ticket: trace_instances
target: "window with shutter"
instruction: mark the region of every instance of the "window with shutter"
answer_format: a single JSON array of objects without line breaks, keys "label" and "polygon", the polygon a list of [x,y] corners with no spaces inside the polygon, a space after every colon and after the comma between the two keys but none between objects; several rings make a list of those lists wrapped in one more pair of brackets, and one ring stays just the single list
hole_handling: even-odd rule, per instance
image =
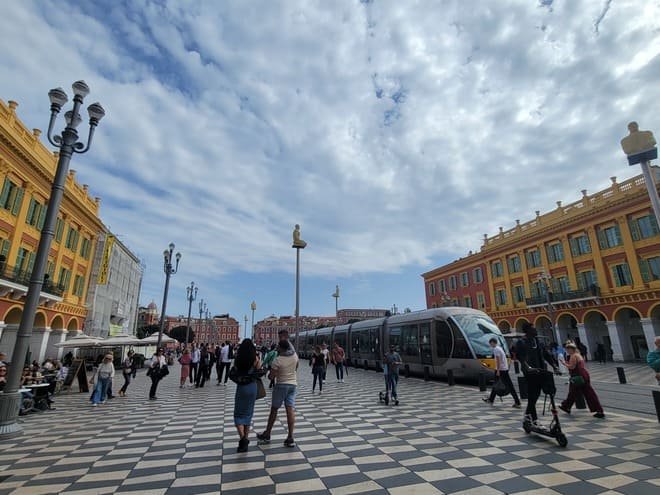
[{"label": "window with shutter", "polygon": [[597,236],[600,249],[605,249],[608,247],[607,243],[607,239],[604,230],[599,228],[598,230],[597,228]]},{"label": "window with shutter", "polygon": [[1,194],[0,195],[0,206],[5,209],[9,209],[8,205],[8,200],[11,190],[13,184],[11,182],[7,177],[5,177]]},{"label": "window with shutter", "polygon": [[641,239],[641,235],[637,221],[637,219],[629,219],[628,222],[629,228],[633,241],[637,241]]},{"label": "window with shutter", "polygon": [[39,231],[43,230],[44,225],[45,221],[46,211],[46,207],[42,206],[40,210],[39,217],[37,221],[37,227]]},{"label": "window with shutter", "polygon": [[34,225],[32,219],[36,205],[36,201],[32,198],[31,197],[25,220],[27,224],[32,225]]},{"label": "window with shutter", "polygon": [[552,246],[546,246],[546,252],[548,259],[549,263],[553,263],[556,262],[556,257],[555,259],[554,251],[552,248]]},{"label": "window with shutter", "polygon": [[649,258],[646,260],[649,268],[650,280],[660,280],[660,255],[655,257]]},{"label": "window with shutter", "polygon": [[19,214],[24,194],[24,189],[20,188],[18,188],[16,192],[16,195],[14,200],[12,209],[11,211],[12,215],[16,216]]},{"label": "window with shutter", "polygon": [[651,281],[651,276],[649,264],[647,260],[643,259],[639,259],[638,261],[639,267],[643,281],[647,283]]},{"label": "window with shutter", "polygon": [[572,256],[578,256],[581,254],[579,248],[578,242],[576,238],[572,238],[568,240],[570,241],[569,242]]},{"label": "window with shutter", "polygon": [[64,221],[60,218],[58,218],[56,224],[55,238],[57,242],[61,242],[64,228]]}]

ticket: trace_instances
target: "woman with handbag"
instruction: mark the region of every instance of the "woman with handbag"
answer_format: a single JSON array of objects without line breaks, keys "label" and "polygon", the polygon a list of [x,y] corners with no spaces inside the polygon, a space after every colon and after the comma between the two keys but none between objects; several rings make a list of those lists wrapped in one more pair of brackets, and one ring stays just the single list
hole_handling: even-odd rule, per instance
[{"label": "woman with handbag", "polygon": [[124,380],[124,383],[118,393],[119,397],[126,397],[126,391],[131,381],[131,377],[135,370],[135,363],[133,357],[134,353],[131,349],[127,354],[127,355],[122,364],[122,372]]},{"label": "woman with handbag", "polygon": [[162,349],[158,349],[152,358],[149,369],[147,373],[150,376],[152,383],[149,393],[149,400],[157,400],[156,393],[159,381],[165,376],[167,367],[165,358]]},{"label": "woman with handbag", "polygon": [[261,364],[259,356],[251,339],[243,339],[235,355],[234,364],[229,376],[237,385],[235,394],[234,423],[240,437],[237,452],[247,452],[249,443],[248,437],[253,415],[255,403],[259,395],[264,396],[265,390],[261,378]]},{"label": "woman with handbag", "polygon": [[590,383],[590,376],[585,366],[585,362],[580,353],[576,344],[572,342],[567,342],[565,347],[569,357],[568,361],[562,361],[562,364],[568,368],[570,377],[569,384],[569,392],[567,397],[558,408],[569,414],[578,394],[583,394],[591,412],[595,412],[594,417],[599,418],[605,418],[604,412],[597,395]]},{"label": "woman with handbag", "polygon": [[109,353],[104,356],[101,363],[99,365],[95,374],[90,381],[90,383],[95,385],[94,391],[92,397],[92,406],[96,407],[99,404],[105,404],[108,387],[114,375],[115,371],[113,363],[113,355]]}]

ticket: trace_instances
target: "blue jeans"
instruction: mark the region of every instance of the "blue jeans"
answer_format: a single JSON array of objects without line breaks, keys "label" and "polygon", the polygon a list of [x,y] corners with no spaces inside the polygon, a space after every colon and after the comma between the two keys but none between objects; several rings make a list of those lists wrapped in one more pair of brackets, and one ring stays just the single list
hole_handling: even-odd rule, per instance
[{"label": "blue jeans", "polygon": [[110,384],[110,378],[103,378],[99,377],[97,380],[92,398],[92,403],[97,404],[106,400],[107,392],[108,388]]},{"label": "blue jeans", "polygon": [[397,399],[397,392],[396,388],[398,383],[399,375],[398,373],[388,373],[387,378],[388,376],[388,383],[392,399]]},{"label": "blue jeans", "polygon": [[343,362],[341,363],[335,363],[335,368],[337,380],[343,379],[344,377],[344,367]]},{"label": "blue jeans", "polygon": [[296,385],[290,384],[281,384],[277,383],[272,393],[272,401],[271,408],[278,409],[283,404],[287,407],[295,407]]}]

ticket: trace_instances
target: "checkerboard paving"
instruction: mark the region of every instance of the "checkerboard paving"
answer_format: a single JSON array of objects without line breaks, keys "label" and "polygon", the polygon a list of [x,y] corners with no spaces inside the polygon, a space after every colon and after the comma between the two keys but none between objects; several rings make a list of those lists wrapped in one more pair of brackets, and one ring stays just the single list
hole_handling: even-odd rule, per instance
[{"label": "checkerboard paving", "polygon": [[[248,453],[236,454],[237,438],[232,416],[235,385],[216,385],[214,379],[202,389],[178,388],[178,368],[160,384],[158,401],[147,401],[148,378],[140,374],[128,390],[129,398],[116,398],[94,409],[89,406],[87,393],[57,396],[57,410],[22,418],[25,435],[0,443],[0,495],[139,493],[144,494],[333,494],[462,494],[469,495],[521,494],[556,495],[624,494],[639,495],[660,493],[660,429],[658,423],[628,416],[612,415],[600,421],[583,411],[560,418],[570,443],[565,450],[548,438],[525,434],[521,427],[522,412],[511,408],[511,398],[490,406],[481,401],[482,394],[474,388],[402,378],[399,386],[400,406],[386,406],[378,403],[378,392],[383,389],[383,376],[375,372],[351,369],[345,383],[336,383],[332,367],[322,396],[311,394],[311,370],[302,362],[297,403],[296,448],[281,445],[286,436],[284,410],[280,414],[269,445],[258,446],[253,436]],[[258,401],[254,419],[256,432],[263,430],[269,410],[268,398]]]}]

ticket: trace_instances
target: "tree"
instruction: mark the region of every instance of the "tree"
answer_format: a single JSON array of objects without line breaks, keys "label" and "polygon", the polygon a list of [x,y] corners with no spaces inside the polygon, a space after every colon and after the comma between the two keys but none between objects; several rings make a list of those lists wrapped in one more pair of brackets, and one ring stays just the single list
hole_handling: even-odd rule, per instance
[{"label": "tree", "polygon": [[[173,328],[169,333],[169,336],[177,340],[183,344],[186,340],[186,331],[189,327],[182,325]],[[192,343],[195,339],[195,335],[194,331],[190,327],[188,338],[188,343]]]},{"label": "tree", "polygon": [[155,324],[151,324],[153,325],[149,325],[138,328],[136,334],[137,332],[137,337],[141,339],[149,336],[159,331],[159,325]]}]

